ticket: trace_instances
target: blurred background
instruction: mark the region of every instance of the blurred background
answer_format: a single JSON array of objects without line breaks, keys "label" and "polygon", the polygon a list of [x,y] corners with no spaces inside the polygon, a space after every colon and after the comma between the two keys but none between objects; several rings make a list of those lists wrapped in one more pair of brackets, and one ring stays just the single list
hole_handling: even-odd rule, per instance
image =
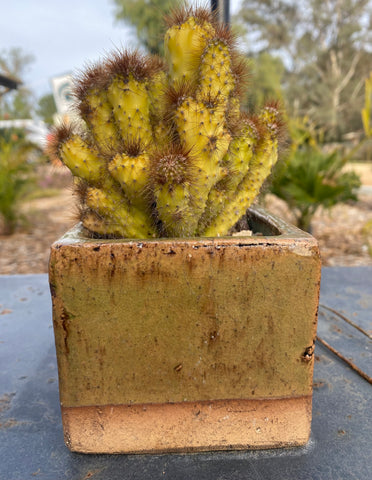
[{"label": "blurred background", "polygon": [[[372,88],[372,1],[360,0],[212,0],[203,2],[188,2],[212,8],[220,7],[221,15],[237,35],[241,52],[250,62],[250,80],[244,103],[244,108],[253,113],[271,99],[279,99],[284,108],[288,127],[288,138],[280,160],[258,200],[270,210],[310,232],[319,240],[324,265],[372,265],[372,127],[370,123]],[[1,6],[0,23],[0,274],[46,273],[50,244],[76,223],[70,173],[58,160],[49,158],[44,153],[45,143],[53,125],[71,116],[71,84],[73,76],[90,63],[103,57],[116,48],[138,48],[144,51],[162,54],[163,16],[178,2],[167,0],[67,0],[62,2],[14,0]]]}]

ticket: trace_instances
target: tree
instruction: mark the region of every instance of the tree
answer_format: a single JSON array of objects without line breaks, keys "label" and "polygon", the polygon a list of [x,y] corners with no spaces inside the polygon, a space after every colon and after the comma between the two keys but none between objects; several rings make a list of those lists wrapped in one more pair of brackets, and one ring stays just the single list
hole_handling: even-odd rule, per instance
[{"label": "tree", "polygon": [[249,88],[247,90],[246,99],[245,103],[248,111],[256,111],[261,108],[267,101],[274,100],[283,100],[283,94],[281,84],[285,70],[281,58],[273,56],[266,52],[262,52],[252,58],[251,59],[251,76]]},{"label": "tree", "polygon": [[[32,111],[31,91],[23,87],[21,87],[0,97],[0,117],[13,118],[30,118]],[[24,53],[20,48],[14,48],[4,49],[0,51],[0,72],[12,78],[19,80],[21,79],[27,70],[28,66],[34,61],[34,57],[32,55]]]},{"label": "tree", "polygon": [[364,79],[372,68],[372,34],[369,27],[372,23],[372,2],[367,0],[267,0],[243,0],[242,7],[236,18],[246,29],[247,37],[253,46],[252,50],[280,55],[286,67],[283,84],[286,96],[289,113],[294,116],[310,115],[317,124],[325,129],[327,140],[340,140],[346,132],[362,129],[359,112],[363,104],[363,85]]},{"label": "tree", "polygon": [[56,107],[53,94],[46,94],[40,98],[38,102],[38,106],[36,110],[36,114],[43,119],[44,122],[50,125],[54,124],[53,123],[53,117],[56,112]]},{"label": "tree", "polygon": [[136,30],[139,41],[146,49],[151,54],[163,54],[164,15],[168,13],[175,3],[174,0],[114,0],[116,7],[115,16],[117,20],[122,21],[129,22]]},{"label": "tree", "polygon": [[372,98],[372,74],[365,80],[364,99],[364,108],[360,111],[364,132],[364,137],[357,145],[348,152],[343,154],[336,149],[326,152],[320,147],[323,140],[323,134],[306,117],[302,119],[289,119],[289,130],[291,138],[291,145],[284,162],[279,162],[275,168],[270,187],[270,191],[286,202],[295,216],[297,224],[302,229],[310,231],[312,219],[319,207],[330,208],[338,203],[357,199],[357,192],[361,184],[360,179],[356,173],[344,171],[344,167],[362,146],[372,138],[372,122],[371,118]]},{"label": "tree", "polygon": [[12,138],[8,141],[4,138],[0,138],[0,228],[2,234],[9,235],[13,233],[18,223],[22,217],[19,207],[25,195],[33,185],[34,181],[32,173],[33,165],[27,161],[31,152],[33,151],[34,146],[27,142],[21,140],[13,133]]}]

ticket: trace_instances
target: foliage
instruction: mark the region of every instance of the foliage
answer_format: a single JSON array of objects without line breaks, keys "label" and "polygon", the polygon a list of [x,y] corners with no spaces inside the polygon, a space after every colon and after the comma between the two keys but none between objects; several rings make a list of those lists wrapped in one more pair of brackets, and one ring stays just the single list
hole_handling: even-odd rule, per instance
[{"label": "foliage", "polygon": [[34,181],[32,174],[32,166],[28,162],[28,156],[33,147],[15,137],[8,142],[4,138],[0,138],[0,215],[3,225],[3,229],[2,233],[8,235],[13,233],[18,221],[22,218],[19,208],[21,202],[27,192]]},{"label": "foliage", "polygon": [[40,98],[38,102],[38,106],[36,110],[36,114],[46,123],[49,125],[53,125],[53,118],[56,111],[56,107],[53,94],[47,94]]},{"label": "foliage", "polygon": [[357,190],[360,186],[360,178],[353,172],[342,172],[346,160],[338,152],[324,153],[317,145],[305,144],[291,153],[277,168],[274,173],[270,190],[274,194],[285,201],[296,216],[298,227],[310,232],[312,218],[319,207],[330,208],[340,202],[345,202],[351,200],[357,200]]},{"label": "foliage", "polygon": [[324,151],[320,146],[323,142],[324,136],[307,117],[290,121],[291,144],[287,157],[284,162],[278,165],[271,184],[271,192],[286,201],[297,217],[298,226],[306,230],[310,230],[312,217],[320,206],[329,208],[340,202],[351,200],[357,200],[357,191],[361,184],[360,179],[355,172],[344,172],[343,168],[356,154],[372,136],[371,116],[372,78],[372,73],[365,79],[364,106],[360,112],[363,124],[365,136],[354,148],[344,154],[336,150],[329,152]]},{"label": "foliage", "polygon": [[254,111],[261,108],[269,100],[274,99],[283,100],[283,93],[281,85],[285,69],[282,60],[278,57],[273,56],[266,52],[262,52],[250,58],[251,73],[251,77],[250,81],[251,87],[245,103],[248,111]]},{"label": "foliage", "polygon": [[117,20],[129,22],[136,30],[139,41],[146,49],[149,53],[161,55],[164,53],[163,40],[163,36],[165,28],[163,19],[165,14],[169,13],[170,9],[174,6],[174,0],[114,0],[116,7],[116,11],[115,16]]},{"label": "foliage", "polygon": [[296,117],[309,115],[316,124],[325,131],[325,141],[340,141],[345,133],[362,129],[359,111],[363,105],[363,80],[369,73],[372,63],[372,34],[369,27],[372,15],[372,2],[365,0],[303,0],[299,2],[292,0],[243,0],[241,9],[234,21],[245,27],[250,50],[254,52],[267,52],[274,55],[280,55],[286,67],[283,84],[289,116]]},{"label": "foliage", "polygon": [[[0,118],[12,119],[15,118],[30,118],[32,111],[32,96],[29,90],[21,86],[21,87],[14,91],[9,92],[5,95],[0,96]],[[0,51],[0,72],[13,78],[20,79],[26,72],[28,67],[33,61],[33,56],[25,53],[20,48],[9,48]]]}]

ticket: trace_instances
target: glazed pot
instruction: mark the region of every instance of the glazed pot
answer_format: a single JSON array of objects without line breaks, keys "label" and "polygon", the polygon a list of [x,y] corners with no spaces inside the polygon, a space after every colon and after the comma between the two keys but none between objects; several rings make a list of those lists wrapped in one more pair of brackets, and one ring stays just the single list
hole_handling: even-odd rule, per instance
[{"label": "glazed pot", "polygon": [[278,447],[304,445],[309,439],[311,422],[312,380],[321,266],[318,245],[314,238],[260,209],[249,209],[247,218],[254,235],[213,238],[135,240],[105,240],[88,238],[80,224],[51,246],[50,283],[53,302],[53,319],[59,374],[60,396],[65,442],[72,451],[102,453],[184,452]]}]

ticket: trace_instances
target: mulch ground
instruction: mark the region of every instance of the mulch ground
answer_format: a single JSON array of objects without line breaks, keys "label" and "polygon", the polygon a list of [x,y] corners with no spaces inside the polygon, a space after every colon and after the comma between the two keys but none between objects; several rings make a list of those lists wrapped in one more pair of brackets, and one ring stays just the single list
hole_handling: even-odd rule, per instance
[{"label": "mulch ground", "polygon": [[[74,212],[74,200],[71,189],[64,185],[59,194],[52,197],[37,199],[29,202],[23,207],[27,220],[27,224],[19,229],[11,236],[0,236],[0,274],[23,274],[46,273],[48,269],[48,259],[51,244],[76,223],[76,218]],[[372,257],[369,253],[368,241],[372,245],[371,230],[368,236],[365,232],[368,222],[372,223],[372,194],[360,196],[358,203],[337,205],[330,211],[318,211],[314,219],[313,226],[313,234],[319,242],[323,266],[349,266],[372,265]],[[266,196],[266,205],[267,209],[289,221],[293,221],[293,216],[284,203],[272,196]]]},{"label": "mulch ground", "polygon": [[[323,266],[355,266],[372,265],[372,191],[371,194],[359,196],[359,201],[348,204],[340,204],[327,211],[319,210],[314,217],[312,224],[312,235],[318,240],[321,252],[322,262]],[[293,216],[284,203],[274,197],[269,197],[267,203],[267,208],[273,213],[277,214],[288,221],[293,223]]]}]

